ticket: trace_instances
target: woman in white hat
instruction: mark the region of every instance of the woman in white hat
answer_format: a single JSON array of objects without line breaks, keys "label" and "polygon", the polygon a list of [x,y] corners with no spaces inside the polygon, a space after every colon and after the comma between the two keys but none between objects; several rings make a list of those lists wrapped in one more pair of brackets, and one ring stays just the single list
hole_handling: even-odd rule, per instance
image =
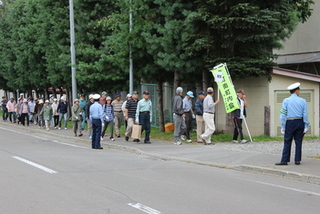
[{"label": "woman in white hat", "polygon": [[109,95],[106,99],[106,103],[107,104],[103,105],[104,117],[104,122],[105,126],[102,128],[101,139],[102,141],[104,138],[104,137],[106,130],[108,126],[109,124],[110,126],[110,131],[111,137],[110,135],[110,140],[113,141],[115,140],[113,136],[114,118],[114,112],[113,105],[111,105],[112,100],[110,96]]},{"label": "woman in white hat", "polygon": [[25,125],[25,119],[27,122],[27,126],[29,126],[28,114],[30,113],[30,109],[29,108],[27,99],[23,99],[23,104],[21,104],[21,106],[19,110],[19,113],[21,117],[21,122],[24,127]]},{"label": "woman in white hat", "polygon": [[59,114],[57,110],[58,106],[57,98],[54,98],[53,101],[52,105],[53,115],[53,119],[54,129],[57,129],[58,127],[59,118]]},{"label": "woman in white hat", "polygon": [[[73,125],[73,130],[76,138],[78,136],[81,137],[83,135],[81,131],[82,112],[82,109],[80,105],[79,104],[79,100],[77,99],[74,100],[74,105],[73,105],[71,110],[72,116],[71,121],[72,119]],[[76,134],[79,133],[79,135]]]},{"label": "woman in white hat", "polygon": [[44,105],[40,113],[41,114],[39,114],[42,119],[43,120],[44,120],[47,132],[48,131],[49,131],[50,122],[52,118],[53,112],[52,106],[50,105],[48,104],[50,104],[49,100],[46,100]]}]

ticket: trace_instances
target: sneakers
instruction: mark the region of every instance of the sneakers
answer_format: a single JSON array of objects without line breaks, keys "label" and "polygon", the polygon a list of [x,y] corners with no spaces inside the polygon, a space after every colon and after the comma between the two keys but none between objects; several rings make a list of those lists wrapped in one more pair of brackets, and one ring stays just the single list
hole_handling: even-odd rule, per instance
[{"label": "sneakers", "polygon": [[49,128],[45,129],[48,131],[49,131]]},{"label": "sneakers", "polygon": [[59,130],[61,130],[61,127],[58,127]]},{"label": "sneakers", "polygon": [[125,136],[125,140],[128,141],[129,139],[129,137],[127,136]]},{"label": "sneakers", "polygon": [[82,134],[81,132],[78,136],[80,137],[84,135]]},{"label": "sneakers", "polygon": [[243,139],[239,142],[242,144],[244,144],[248,142],[248,140]]},{"label": "sneakers", "polygon": [[90,134],[89,139],[92,139],[92,135],[91,136]]},{"label": "sneakers", "polygon": [[186,140],[184,135],[181,135],[180,138],[183,142],[184,141]]},{"label": "sneakers", "polygon": [[63,128],[66,130],[67,130],[67,127]]},{"label": "sneakers", "polygon": [[101,136],[101,141],[105,140],[103,139],[105,138]]},{"label": "sneakers", "polygon": [[177,141],[179,142],[175,142],[174,145],[181,145],[182,144],[181,141]]},{"label": "sneakers", "polygon": [[192,143],[192,140],[190,139],[187,140],[188,143]]},{"label": "sneakers", "polygon": [[240,142],[236,140],[232,140],[232,143],[238,143]]},{"label": "sneakers", "polygon": [[132,141],[136,142],[140,142],[140,140],[139,139],[135,139]]},{"label": "sneakers", "polygon": [[111,141],[115,141],[115,139],[111,137],[110,138]]}]

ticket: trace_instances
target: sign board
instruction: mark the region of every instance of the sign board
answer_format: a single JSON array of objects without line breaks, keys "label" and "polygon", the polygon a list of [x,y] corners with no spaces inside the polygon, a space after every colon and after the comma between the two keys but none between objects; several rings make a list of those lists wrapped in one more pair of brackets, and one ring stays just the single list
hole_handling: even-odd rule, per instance
[{"label": "sign board", "polygon": [[216,82],[217,82],[219,90],[223,98],[224,103],[227,114],[237,109],[239,109],[239,106],[236,93],[230,76],[229,72],[228,72],[226,64],[221,64],[219,65],[214,67],[211,71]]}]

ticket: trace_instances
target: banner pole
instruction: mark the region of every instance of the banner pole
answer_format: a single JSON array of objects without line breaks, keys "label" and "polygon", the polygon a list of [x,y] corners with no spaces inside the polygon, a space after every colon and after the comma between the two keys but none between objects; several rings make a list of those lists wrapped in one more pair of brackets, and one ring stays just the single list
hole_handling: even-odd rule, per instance
[{"label": "banner pole", "polygon": [[250,132],[247,125],[245,117],[243,117],[244,122],[249,135],[250,141],[253,142],[252,139]]}]

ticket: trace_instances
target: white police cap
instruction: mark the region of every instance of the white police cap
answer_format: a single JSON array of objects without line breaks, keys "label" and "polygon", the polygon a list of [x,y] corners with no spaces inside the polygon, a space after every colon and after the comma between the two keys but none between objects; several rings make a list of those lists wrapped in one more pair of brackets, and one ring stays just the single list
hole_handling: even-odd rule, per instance
[{"label": "white police cap", "polygon": [[287,87],[288,90],[293,90],[299,88],[300,84],[301,83],[297,82]]},{"label": "white police cap", "polygon": [[100,99],[100,95],[99,94],[96,94],[92,95],[92,98],[96,100],[99,99]]}]

